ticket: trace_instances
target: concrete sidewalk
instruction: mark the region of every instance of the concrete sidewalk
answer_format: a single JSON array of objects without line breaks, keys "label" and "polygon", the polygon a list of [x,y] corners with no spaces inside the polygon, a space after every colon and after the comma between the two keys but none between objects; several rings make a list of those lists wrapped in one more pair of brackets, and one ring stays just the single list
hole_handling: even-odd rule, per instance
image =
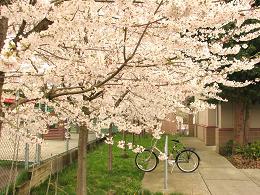
[{"label": "concrete sidewalk", "polygon": [[[174,192],[178,192],[183,194],[196,195],[248,195],[246,194],[255,195],[260,195],[260,169],[252,169],[254,170],[242,169],[244,170],[237,169],[225,158],[214,151],[214,147],[209,147],[204,145],[204,143],[195,138],[189,137],[185,137],[181,140],[186,146],[195,147],[196,151],[199,155],[201,159],[199,169],[192,173],[184,173],[180,171],[176,166],[172,174],[170,172],[171,167],[169,168],[168,189],[164,191],[164,162],[161,161],[156,169],[150,173],[146,173],[142,182],[142,186],[144,189],[148,189],[152,192],[165,192],[165,194],[169,194]],[[171,146],[171,143],[168,144]]]}]

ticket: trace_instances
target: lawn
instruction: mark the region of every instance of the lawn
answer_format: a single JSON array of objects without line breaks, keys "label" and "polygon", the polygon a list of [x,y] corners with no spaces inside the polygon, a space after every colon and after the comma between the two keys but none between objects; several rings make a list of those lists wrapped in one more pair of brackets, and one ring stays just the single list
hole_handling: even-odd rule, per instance
[{"label": "lawn", "polygon": [[[134,161],[135,153],[127,150],[128,158],[122,158],[123,150],[117,147],[116,144],[113,145],[113,168],[112,172],[107,172],[108,152],[108,144],[102,144],[93,151],[90,151],[87,155],[87,188],[88,194],[95,194],[99,195],[106,194],[110,191],[116,194],[150,194],[149,192],[141,193],[141,182],[143,178],[144,173],[137,169]],[[76,162],[69,167],[65,169],[57,175],[53,176],[51,180],[51,183],[48,194],[55,194],[55,181],[58,188],[58,194],[67,194],[71,195],[75,194],[77,165]],[[147,147],[151,146],[151,136],[148,135],[144,136],[135,136],[135,143]],[[46,194],[47,186],[47,181],[40,186],[32,191],[32,195],[40,195]],[[115,143],[122,138],[122,134],[117,134],[114,138]],[[161,139],[158,143],[159,148],[163,149],[164,143],[164,139]],[[132,135],[127,135],[127,140],[132,143]]]}]

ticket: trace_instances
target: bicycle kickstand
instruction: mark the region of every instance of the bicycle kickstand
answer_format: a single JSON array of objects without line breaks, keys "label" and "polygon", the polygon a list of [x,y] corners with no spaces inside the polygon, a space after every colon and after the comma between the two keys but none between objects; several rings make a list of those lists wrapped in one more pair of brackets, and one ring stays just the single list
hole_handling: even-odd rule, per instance
[{"label": "bicycle kickstand", "polygon": [[171,166],[172,166],[171,171],[171,175],[173,172],[173,168],[174,170],[176,164],[173,159],[172,162],[167,163]]}]

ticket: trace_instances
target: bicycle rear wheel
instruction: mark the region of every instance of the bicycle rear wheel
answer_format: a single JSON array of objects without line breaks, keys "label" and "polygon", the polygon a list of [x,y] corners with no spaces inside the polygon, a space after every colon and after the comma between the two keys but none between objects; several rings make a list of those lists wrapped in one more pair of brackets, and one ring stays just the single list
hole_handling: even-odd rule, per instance
[{"label": "bicycle rear wheel", "polygon": [[135,158],[135,163],[137,167],[141,170],[145,172],[149,172],[154,170],[159,162],[158,163],[158,159],[155,153],[150,150],[146,149],[141,153],[138,153]]},{"label": "bicycle rear wheel", "polygon": [[193,151],[189,150],[184,150],[178,154],[176,158],[176,164],[178,168],[182,171],[187,173],[195,171],[198,168],[200,160],[199,156]]}]

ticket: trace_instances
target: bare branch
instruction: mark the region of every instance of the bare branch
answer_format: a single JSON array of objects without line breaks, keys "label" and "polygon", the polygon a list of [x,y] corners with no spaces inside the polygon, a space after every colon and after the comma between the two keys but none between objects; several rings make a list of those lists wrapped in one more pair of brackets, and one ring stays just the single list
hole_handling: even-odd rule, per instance
[{"label": "bare branch", "polygon": [[123,28],[124,32],[124,41],[123,52],[124,60],[125,62],[127,58],[126,53],[126,40],[127,32],[127,28],[125,27]]},{"label": "bare branch", "polygon": [[156,12],[158,12],[160,7],[162,6],[163,2],[163,0],[160,1],[162,2],[160,2],[158,7],[157,8],[154,13],[154,15],[158,13]]},{"label": "bare branch", "polygon": [[16,43],[20,41],[21,40],[21,36],[26,38],[27,37],[32,33],[35,32],[40,32],[48,29],[49,25],[53,24],[53,21],[51,21],[46,18],[45,18],[41,20],[36,26],[26,33],[24,33],[24,31],[26,26],[26,22],[27,21],[23,20],[21,25],[15,38],[13,39],[14,43]]},{"label": "bare branch", "polygon": [[115,104],[115,108],[118,107],[125,97],[130,91],[127,89],[120,97],[116,102]]},{"label": "bare branch", "polygon": [[23,20],[21,25],[16,36],[13,40],[13,42],[16,44],[19,40],[20,42],[21,37],[20,39],[20,36],[23,35],[24,30],[26,26],[26,22],[27,21]]},{"label": "bare branch", "polygon": [[29,59],[31,63],[31,64],[36,72],[38,73],[39,72],[37,68],[34,64],[32,60],[30,59]]},{"label": "bare branch", "polygon": [[[131,26],[134,27],[140,27],[145,26],[149,24],[149,25],[152,24],[156,23],[164,19],[167,19],[167,17],[163,17],[161,18],[160,18],[154,21],[146,23],[147,24],[142,24]],[[157,26],[156,28],[158,28]]]},{"label": "bare branch", "polygon": [[12,110],[21,105],[26,103],[39,100],[39,98],[32,99],[22,98],[20,99],[16,102],[16,103],[11,105],[10,108]]},{"label": "bare branch", "polygon": [[91,101],[97,98],[103,94],[104,92],[104,90],[102,90],[92,95],[87,98],[88,101]]},{"label": "bare branch", "polygon": [[77,7],[77,9],[73,15],[72,19],[70,20],[73,21],[76,15],[79,10],[79,7]]},{"label": "bare branch", "polygon": [[[48,51],[45,49],[39,48],[39,50],[41,50],[45,52],[58,59],[65,60],[71,60],[68,58],[64,58],[66,57],[59,56],[53,53]],[[84,61],[78,61],[76,62],[84,63]],[[41,53],[40,52],[40,54],[41,54]]]}]

